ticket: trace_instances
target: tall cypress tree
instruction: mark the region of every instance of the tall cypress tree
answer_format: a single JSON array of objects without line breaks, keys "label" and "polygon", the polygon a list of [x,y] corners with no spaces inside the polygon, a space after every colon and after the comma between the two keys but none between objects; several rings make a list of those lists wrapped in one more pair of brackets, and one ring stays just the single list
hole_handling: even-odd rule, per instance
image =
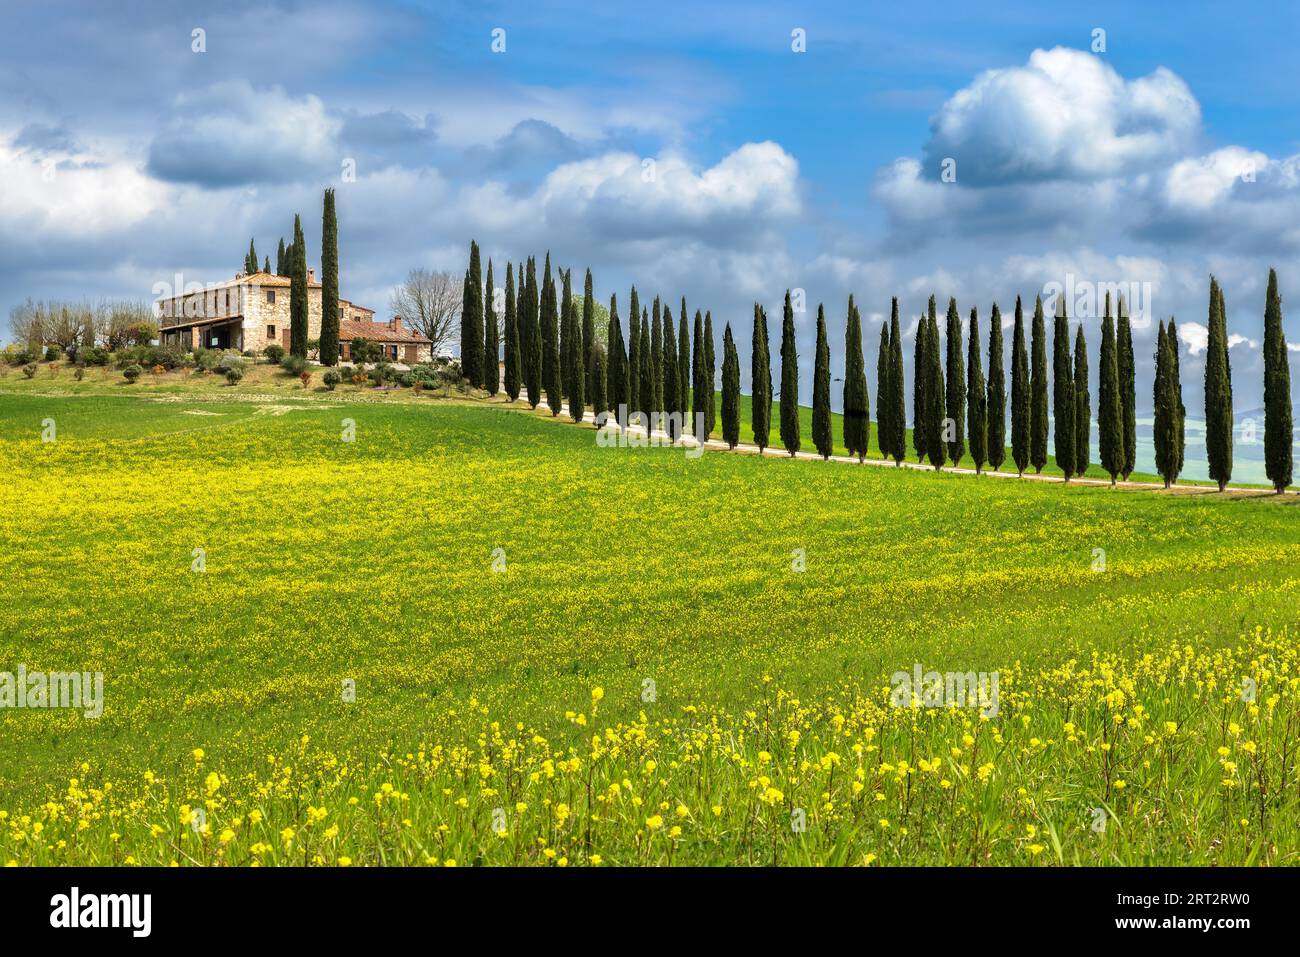
[{"label": "tall cypress tree", "polygon": [[530,407],[536,408],[542,398],[542,339],[539,322],[539,296],[536,275],[535,257],[528,257],[523,313],[519,318],[521,344],[523,348],[524,368],[524,380]]},{"label": "tall cypress tree", "polygon": [[690,427],[701,431],[707,439],[707,425],[709,398],[712,393],[711,383],[706,384],[705,369],[704,321],[702,313],[697,309],[694,319],[694,327],[692,353],[692,412]]},{"label": "tall cypress tree", "polygon": [[740,426],[739,406],[740,386],[740,370],[738,356],[729,322],[724,329],[724,357],[722,369],[722,424],[723,438],[729,448],[734,449],[739,442]]},{"label": "tall cypress tree", "polygon": [[861,463],[868,451],[867,384],[865,375],[860,316],[851,293],[848,302],[845,337],[845,368],[843,392],[843,412],[842,423],[844,443],[849,455],[856,455]]},{"label": "tall cypress tree", "polygon": [[981,471],[987,456],[988,423],[986,386],[982,366],[977,307],[971,307],[968,335],[966,376],[967,386],[965,399],[969,434],[970,452],[978,475]]},{"label": "tall cypress tree", "polygon": [[1105,298],[1105,309],[1102,324],[1102,336],[1099,358],[1099,390],[1098,417],[1100,464],[1109,475],[1114,486],[1118,474],[1123,470],[1124,462],[1122,410],[1120,400],[1120,380],[1117,341],[1109,291]]},{"label": "tall cypress tree", "polygon": [[322,233],[321,323],[318,352],[322,364],[328,366],[338,365],[339,356],[339,273],[337,221],[334,189],[324,190]]},{"label": "tall cypress tree", "polygon": [[308,311],[308,296],[305,240],[302,230],[299,216],[295,214],[294,225],[294,256],[291,275],[290,302],[290,353],[294,356],[305,359],[307,355],[307,344],[309,328]]},{"label": "tall cypress tree", "polygon": [[1029,413],[1029,458],[1036,474],[1040,474],[1048,459],[1048,399],[1045,319],[1040,295],[1036,297],[1035,308],[1031,326],[1031,359]]},{"label": "tall cypress tree", "polygon": [[484,378],[485,388],[490,396],[496,396],[500,388],[499,329],[495,303],[495,287],[492,261],[489,259],[486,277],[484,301],[484,321],[485,327],[484,350]]},{"label": "tall cypress tree", "polygon": [[1186,410],[1181,391],[1180,352],[1181,352],[1175,319],[1171,316],[1168,325],[1166,334],[1169,340],[1173,359],[1173,380],[1177,386],[1177,399],[1178,413],[1176,433],[1177,462],[1176,469],[1177,474],[1181,475],[1184,466]]},{"label": "tall cypress tree", "polygon": [[520,355],[519,332],[515,299],[516,295],[514,279],[513,265],[508,261],[505,291],[504,314],[505,337],[504,348],[504,384],[506,393],[511,402],[517,401],[520,391]]},{"label": "tall cypress tree", "polygon": [[906,407],[900,320],[897,309],[893,308],[890,322],[890,344],[891,352],[889,368],[890,393],[887,401],[890,407],[891,452],[897,468],[906,456]]},{"label": "tall cypress tree", "polygon": [[1053,399],[1054,447],[1057,466],[1062,469],[1066,483],[1074,473],[1074,445],[1077,432],[1077,424],[1075,412],[1075,388],[1069,336],[1068,318],[1063,293],[1058,295],[1053,334]]},{"label": "tall cypress tree", "polygon": [[689,431],[691,427],[689,420],[690,404],[690,395],[692,383],[691,374],[691,345],[690,330],[685,298],[682,297],[678,334],[678,408],[681,413],[684,430]]},{"label": "tall cypress tree", "polygon": [[1019,476],[1023,476],[1030,460],[1030,389],[1028,359],[1023,319],[1023,310],[1021,298],[1017,296],[1014,319],[1011,384],[1011,455]]},{"label": "tall cypress tree", "polygon": [[275,269],[275,275],[279,276],[283,276],[287,275],[286,247],[282,236],[280,237],[277,249],[277,257]]},{"label": "tall cypress tree", "polygon": [[1002,321],[999,306],[993,303],[989,339],[989,369],[986,401],[987,415],[987,455],[990,468],[996,472],[1005,461],[1006,399]]},{"label": "tall cypress tree", "polygon": [[629,300],[628,371],[629,421],[634,424],[641,423],[640,388],[640,373],[641,369],[640,354],[641,337],[640,332],[640,324],[641,311],[636,287],[632,285]]},{"label": "tall cypress tree", "polygon": [[637,352],[639,365],[638,376],[638,400],[637,405],[641,413],[641,421],[648,435],[653,426],[653,390],[650,326],[649,317],[643,308],[642,319],[639,325],[639,339]]},{"label": "tall cypress tree", "polygon": [[1265,423],[1264,445],[1266,474],[1278,494],[1282,494],[1293,479],[1293,418],[1288,349],[1284,334],[1283,318],[1275,269],[1270,268],[1266,297],[1263,346]]},{"label": "tall cypress tree", "polygon": [[650,345],[651,355],[651,430],[662,428],[662,421],[664,409],[664,389],[663,338],[660,298],[656,296],[652,308]]},{"label": "tall cypress tree", "polygon": [[677,348],[670,308],[663,306],[663,336],[662,357],[664,373],[663,386],[663,395],[664,431],[674,443],[681,434],[680,420],[684,414],[679,407],[681,392],[678,382],[679,366],[677,359]]},{"label": "tall cypress tree", "polygon": [[1123,456],[1120,474],[1126,482],[1136,466],[1136,369],[1133,348],[1131,325],[1122,294],[1118,300],[1117,359]]},{"label": "tall cypress tree", "polygon": [[[890,412],[886,396],[889,394],[889,354],[890,350],[889,333],[890,325],[888,321],[882,323],[880,338],[878,346],[876,404],[877,440],[883,458],[888,458],[893,448],[889,416]],[[896,312],[897,301],[895,296],[893,308]]]},{"label": "tall cypress tree", "polygon": [[588,267],[585,274],[582,315],[582,338],[583,348],[582,359],[586,372],[586,394],[594,398],[594,371],[593,364],[595,339],[595,323],[593,283],[591,271]]},{"label": "tall cypress tree", "polygon": [[585,344],[582,338],[581,325],[570,291],[571,271],[565,270],[565,297],[568,335],[572,338],[566,371],[568,378],[566,393],[568,399],[570,414],[575,422],[580,422],[584,419],[586,400],[585,391],[587,372],[582,356]]},{"label": "tall cypress tree", "polygon": [[617,307],[616,294],[611,294],[609,310],[607,372],[607,401],[612,412],[620,415],[620,406],[630,409],[628,369],[628,359],[620,320]]},{"label": "tall cypress tree", "polygon": [[798,391],[798,358],[795,339],[794,319],[789,290],[787,290],[783,312],[781,359],[780,432],[783,445],[792,457],[800,448],[799,398]]},{"label": "tall cypress tree", "polygon": [[542,381],[546,394],[547,403],[553,416],[558,414],[562,406],[558,349],[558,312],[556,287],[552,275],[548,252],[545,260],[540,315],[540,322],[542,353]]},{"label": "tall cypress tree", "polygon": [[[926,441],[930,430],[927,423],[929,405],[926,393],[929,379],[928,372],[928,349],[926,340],[929,330],[929,320],[924,312],[918,321],[914,349],[913,430],[913,447],[918,457],[918,463],[926,458]],[[933,294],[929,301],[929,315],[933,316],[935,305]]]},{"label": "tall cypress tree", "polygon": [[1091,411],[1089,385],[1089,370],[1083,322],[1081,320],[1076,330],[1074,358],[1075,419],[1076,425],[1073,466],[1076,474],[1083,476],[1089,466],[1090,448]]},{"label": "tall cypress tree", "polygon": [[264,261],[262,272],[268,275],[272,274],[270,265],[269,256],[267,256]]},{"label": "tall cypress tree", "polygon": [[945,406],[948,422],[944,423],[945,430],[951,437],[947,443],[948,456],[954,466],[958,465],[966,450],[965,429],[965,412],[966,394],[965,375],[963,366],[961,325],[955,298],[950,298],[946,320],[946,349],[947,361],[945,385]]},{"label": "tall cypress tree", "polygon": [[1206,450],[1210,477],[1217,482],[1219,491],[1223,491],[1231,477],[1233,464],[1233,402],[1226,325],[1226,317],[1221,288],[1215,277],[1211,276],[1207,351],[1205,365],[1204,389]]},{"label": "tall cypress tree", "polygon": [[705,386],[708,396],[708,402],[705,414],[705,430],[709,437],[714,433],[714,429],[718,422],[718,392],[713,388],[718,374],[718,366],[714,350],[714,314],[711,309],[705,309]]},{"label": "tall cypress tree", "polygon": [[823,306],[819,303],[817,322],[817,336],[814,375],[812,428],[814,445],[825,461],[833,451],[833,438],[830,402],[830,360]]},{"label": "tall cypress tree", "polygon": [[756,303],[754,307],[753,336],[751,351],[751,421],[755,443],[762,452],[767,446],[769,441],[771,414],[771,376],[766,315],[760,304]]},{"label": "tall cypress tree", "polygon": [[462,373],[473,387],[481,387],[484,381],[483,368],[483,345],[484,341],[483,320],[482,282],[480,254],[476,241],[471,241],[468,278],[465,300],[462,305],[461,328],[461,351]]},{"label": "tall cypress tree", "polygon": [[244,271],[250,275],[258,271],[258,259],[255,249],[254,240],[250,238],[249,249],[244,262]]},{"label": "tall cypress tree", "polygon": [[1159,325],[1156,358],[1156,370],[1154,386],[1154,412],[1153,437],[1157,470],[1164,480],[1165,488],[1169,488],[1178,479],[1178,450],[1179,388],[1174,361],[1172,336],[1167,334],[1165,325],[1162,320]]},{"label": "tall cypress tree", "polygon": [[947,454],[947,446],[944,440],[945,381],[937,317],[932,310],[928,315],[925,342],[926,353],[925,362],[927,380],[924,393],[926,402],[925,421],[926,434],[925,441],[926,455],[931,465],[937,470],[941,470]]}]

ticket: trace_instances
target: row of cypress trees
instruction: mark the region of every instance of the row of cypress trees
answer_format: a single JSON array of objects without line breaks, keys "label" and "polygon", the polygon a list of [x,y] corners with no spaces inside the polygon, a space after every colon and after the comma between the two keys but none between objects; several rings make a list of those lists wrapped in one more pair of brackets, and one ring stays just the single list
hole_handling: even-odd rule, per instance
[{"label": "row of cypress trees", "polygon": [[[558,294],[548,252],[545,258],[539,284],[535,259],[531,257],[517,267],[507,262],[499,342],[495,309],[492,261],[488,262],[486,296],[479,285],[480,252],[476,242],[471,242],[469,267],[465,275],[461,317],[462,373],[470,382],[494,395],[503,388],[511,402],[524,395],[532,408],[544,403],[557,416],[566,402],[574,421],[582,421],[589,406],[594,414],[626,408],[635,423],[668,429],[676,441],[683,423],[701,415],[708,434],[717,427],[714,386],[717,369],[711,311],[696,310],[692,329],[684,296],[675,327],[671,307],[656,297],[652,309],[642,307],[636,287],[631,288],[626,338],[616,295],[611,297],[604,345],[596,339],[593,280],[590,270],[586,270],[580,318],[572,287],[571,269],[560,271]],[[499,376],[497,356],[504,354],[504,377]]]},{"label": "row of cypress trees", "polygon": [[[707,436],[715,431],[715,355],[711,313],[696,310],[692,332],[683,296],[675,332],[671,307],[656,297],[649,309],[642,307],[634,286],[629,301],[629,335],[625,341],[616,296],[611,298],[605,349],[595,339],[592,276],[586,271],[581,322],[571,293],[571,271],[565,269],[558,301],[548,253],[539,291],[533,257],[516,272],[508,263],[504,296],[505,392],[513,402],[524,391],[531,407],[543,400],[556,416],[567,398],[573,420],[581,422],[588,404],[594,413],[626,407],[635,421],[668,429],[674,441],[681,425],[702,416]],[[918,322],[914,349],[912,451],[937,469],[971,455],[977,471],[1001,468],[1007,459],[1007,392],[1001,311],[992,305],[985,376],[978,310],[971,307],[963,356],[961,320],[954,297],[948,301],[942,359],[935,296]],[[1131,322],[1122,296],[1114,305],[1107,292],[1102,321],[1097,406],[1100,463],[1113,484],[1132,475],[1136,458],[1136,381]],[[1027,337],[1021,298],[1015,302],[1010,377],[1010,458],[1019,475],[1031,467],[1040,474],[1048,459],[1047,337],[1042,298],[1038,296]],[[1075,330],[1072,349],[1065,297],[1058,296],[1052,339],[1052,390],[1053,452],[1067,482],[1090,465],[1092,407],[1086,336],[1081,322]],[[1289,364],[1275,271],[1270,270],[1265,312],[1265,447],[1267,475],[1279,493],[1292,481],[1292,423]],[[1223,490],[1232,472],[1232,394],[1224,300],[1217,278],[1211,277],[1205,388],[1206,444],[1211,476]],[[1160,323],[1156,351],[1154,440],[1158,470],[1168,486],[1176,482],[1184,463],[1186,409],[1182,399],[1177,328],[1174,319]],[[906,457],[906,406],[898,300],[893,298],[889,323],[882,325],[877,364],[877,439],[882,454],[900,464]],[[497,328],[490,261],[485,301],[478,284],[479,250],[472,242],[461,335],[476,348],[463,350],[465,375],[495,395],[497,391]],[[865,458],[870,441],[870,404],[864,364],[860,311],[850,295],[845,330],[843,442],[850,454]],[[762,450],[768,445],[774,397],[766,311],[755,303],[751,345],[751,421],[754,442]],[[780,440],[791,456],[801,449],[797,348],[790,290],[784,298],[781,337]],[[825,459],[833,450],[828,332],[823,305],[818,304],[813,389],[813,445]],[[726,324],[722,372],[723,439],[733,448],[739,443],[739,361],[730,327]]]}]

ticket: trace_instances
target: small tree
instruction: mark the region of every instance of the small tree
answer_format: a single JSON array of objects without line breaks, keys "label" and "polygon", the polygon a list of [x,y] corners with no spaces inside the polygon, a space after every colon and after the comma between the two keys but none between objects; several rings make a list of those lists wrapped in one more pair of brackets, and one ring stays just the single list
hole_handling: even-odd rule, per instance
[{"label": "small tree", "polygon": [[766,316],[762,306],[756,303],[754,307],[753,340],[751,351],[751,421],[755,443],[761,451],[767,447],[769,440],[771,408],[771,377]]},{"label": "small tree", "polygon": [[1081,321],[1076,331],[1074,357],[1075,418],[1076,426],[1073,466],[1076,474],[1083,475],[1089,466],[1091,417],[1089,383],[1089,369],[1083,324]]},{"label": "small tree", "polygon": [[1215,278],[1211,276],[1207,347],[1204,380],[1205,436],[1209,476],[1216,481],[1220,492],[1224,490],[1231,477],[1233,464],[1233,407],[1231,377],[1226,326],[1226,313],[1221,288]]},{"label": "small tree", "polygon": [[800,450],[800,433],[798,391],[798,358],[796,345],[793,312],[789,290],[787,290],[783,312],[781,360],[780,432],[783,445],[792,457]]},{"label": "small tree", "polygon": [[1275,269],[1270,269],[1266,297],[1263,346],[1264,374],[1265,432],[1264,438],[1266,474],[1278,495],[1282,494],[1293,479],[1293,415],[1288,350],[1284,332],[1282,312]]},{"label": "small tree", "polygon": [[965,432],[965,416],[966,388],[962,354],[962,343],[961,324],[955,298],[950,298],[946,320],[946,339],[947,366],[945,372],[945,405],[948,422],[944,422],[944,428],[951,436],[947,441],[948,456],[954,466],[959,464],[966,451]]},{"label": "small tree", "polygon": [[1070,348],[1068,318],[1063,293],[1058,295],[1053,337],[1053,410],[1056,465],[1064,472],[1064,479],[1067,483],[1074,472],[1074,445],[1077,432],[1077,424],[1075,412],[1075,385]]},{"label": "small tree", "polygon": [[1006,399],[1004,366],[1002,320],[998,305],[994,302],[990,322],[989,347],[989,368],[986,403],[987,413],[987,455],[990,468],[996,472],[1005,460]]},{"label": "small tree", "polygon": [[861,463],[868,450],[868,431],[867,384],[865,374],[862,342],[861,319],[851,294],[848,303],[845,338],[845,371],[843,393],[843,436],[845,446],[850,455],[856,455]]},{"label": "small tree", "polygon": [[1040,474],[1047,461],[1048,435],[1048,400],[1045,320],[1041,296],[1037,296],[1031,329],[1031,361],[1029,403],[1029,462],[1035,470],[1036,474]]},{"label": "small tree", "polygon": [[729,448],[734,449],[739,442],[740,426],[739,404],[740,392],[740,367],[736,348],[729,324],[724,327],[724,358],[722,370],[722,421],[723,437]]},{"label": "small tree", "polygon": [[967,365],[967,389],[966,398],[970,440],[970,451],[977,474],[981,472],[987,457],[987,436],[988,430],[986,385],[982,369],[977,309],[972,306],[969,319]]}]

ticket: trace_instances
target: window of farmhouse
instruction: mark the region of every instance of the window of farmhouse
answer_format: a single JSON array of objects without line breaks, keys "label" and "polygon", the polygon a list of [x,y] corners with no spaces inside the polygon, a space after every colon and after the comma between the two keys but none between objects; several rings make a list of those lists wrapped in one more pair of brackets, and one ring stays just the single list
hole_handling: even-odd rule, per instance
[{"label": "window of farmhouse", "polygon": [[266,295],[266,299],[267,303],[272,304],[275,302],[275,290],[267,290]]},{"label": "window of farmhouse", "polygon": [[274,340],[276,332],[275,325],[268,325],[266,335],[268,340]]}]

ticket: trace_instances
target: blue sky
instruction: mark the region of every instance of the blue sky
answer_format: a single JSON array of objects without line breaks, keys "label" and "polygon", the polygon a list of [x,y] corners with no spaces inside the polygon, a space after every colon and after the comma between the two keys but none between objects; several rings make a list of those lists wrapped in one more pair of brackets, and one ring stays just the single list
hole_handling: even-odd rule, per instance
[{"label": "blue sky", "polygon": [[[826,302],[834,357],[841,355],[846,297],[855,292],[867,320],[870,370],[881,318],[896,294],[908,325],[932,292],[986,318],[995,299],[1008,319],[1017,293],[1029,300],[1050,281],[1150,283],[1150,321],[1175,314],[1185,334],[1184,387],[1196,410],[1209,272],[1226,286],[1238,410],[1257,407],[1263,295],[1269,265],[1278,267],[1284,298],[1300,284],[1300,93],[1293,61],[1299,14],[1292,4],[770,4],[463,4],[326,2],[290,3],[10,4],[0,45],[0,217],[0,306],[35,298],[149,297],[157,282],[226,280],[238,269],[250,234],[266,255],[302,212],[311,259],[318,258],[320,190],[338,187],[343,294],[385,312],[390,288],[416,265],[463,271],[470,236],[499,262],[549,250],[557,263],[593,270],[599,296],[658,293],[733,323],[744,346],[754,300],[777,312],[786,286],[805,289],[811,307],[798,321],[808,391],[816,302]],[[955,159],[956,182],[940,182],[943,160]],[[341,163],[356,161],[356,182],[340,182]],[[493,29],[505,29],[506,52],[491,51]],[[1288,338],[1300,344],[1300,316],[1288,316]],[[1150,351],[1150,327],[1137,332],[1143,362]],[[806,52],[792,51],[792,30],[805,30]],[[205,30],[206,52],[193,52],[193,29]],[[641,178],[644,159],[657,163],[652,185]],[[1105,52],[1093,53],[1094,29],[1105,30]]]}]

